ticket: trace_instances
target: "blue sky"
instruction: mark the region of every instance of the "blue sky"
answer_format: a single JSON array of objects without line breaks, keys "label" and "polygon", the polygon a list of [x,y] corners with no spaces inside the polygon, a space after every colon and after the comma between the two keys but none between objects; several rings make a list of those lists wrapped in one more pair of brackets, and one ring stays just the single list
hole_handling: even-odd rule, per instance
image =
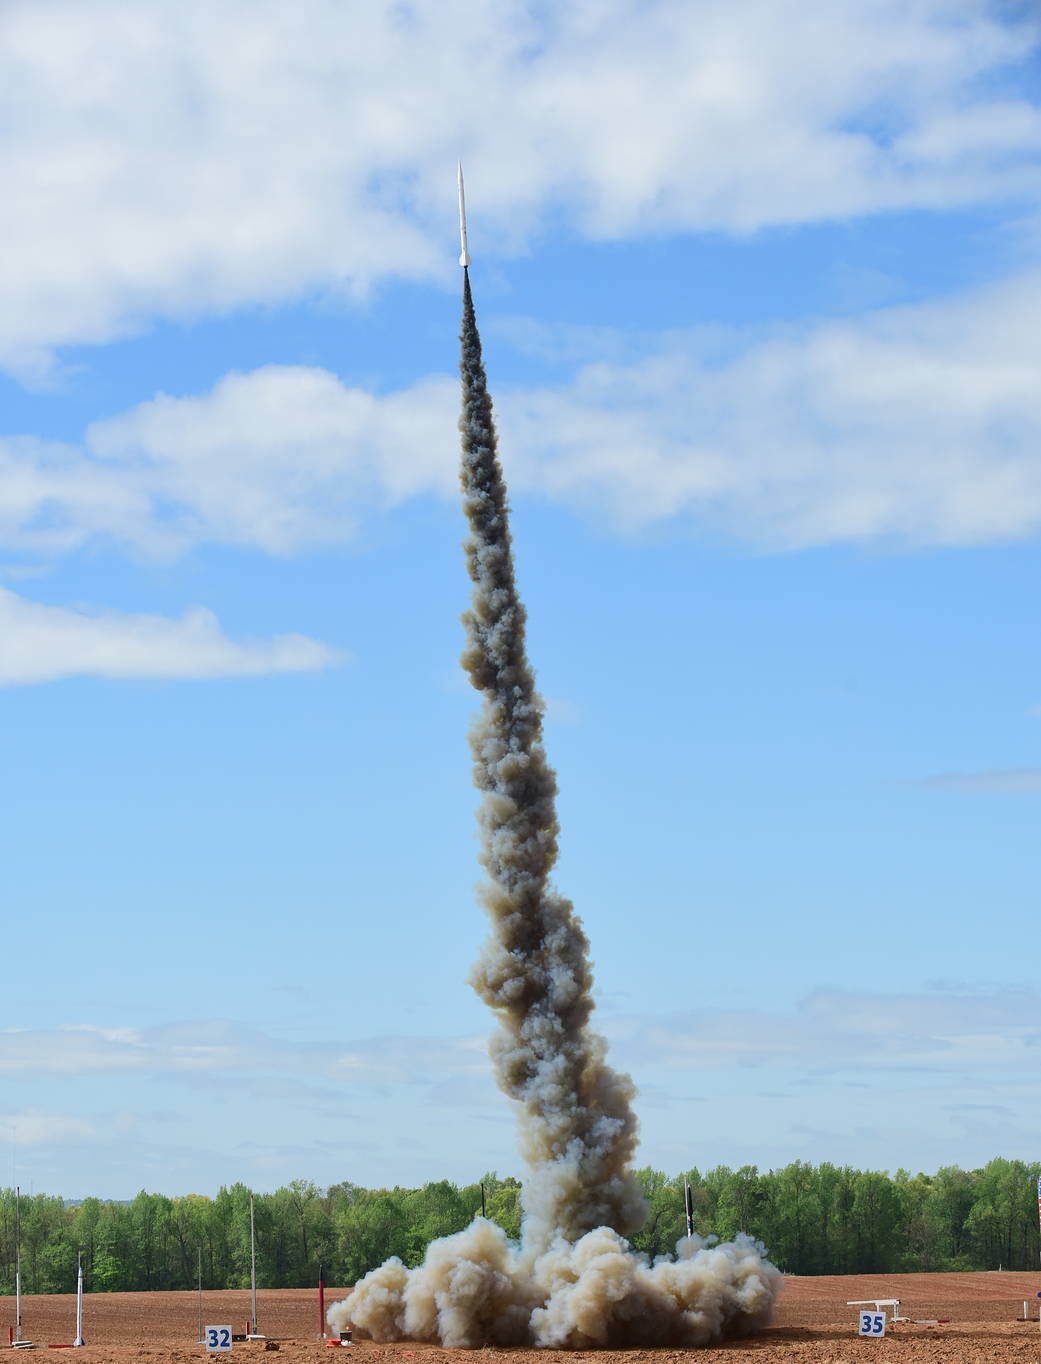
[{"label": "blue sky", "polygon": [[967,0],[768,1],[371,4],[9,3],[0,18],[5,182],[0,260],[0,704],[5,762],[1,891],[8,925],[0,1022],[0,1138],[18,1183],[71,1196],[207,1192],[238,1178],[261,1190],[298,1177],[376,1185],[519,1172],[511,1114],[484,1056],[491,1020],[464,982],[483,935],[466,730],[477,704],[458,667],[467,592],[456,491],[459,297],[454,162],[466,165],[473,281],[512,498],[518,570],[561,795],[560,888],[574,899],[593,943],[601,1028],[640,1089],[641,1161],[663,1169],[826,1160],[894,1170],[1037,1155],[1036,827],[1041,780],[1038,584],[1041,579],[1041,29],[1034,6]]}]

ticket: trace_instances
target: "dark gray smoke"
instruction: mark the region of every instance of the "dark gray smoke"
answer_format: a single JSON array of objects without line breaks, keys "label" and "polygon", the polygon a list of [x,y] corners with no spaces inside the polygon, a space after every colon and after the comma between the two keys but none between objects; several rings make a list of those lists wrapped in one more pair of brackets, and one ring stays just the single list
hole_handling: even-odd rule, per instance
[{"label": "dark gray smoke", "polygon": [[528,1169],[523,1192],[525,1243],[544,1251],[558,1234],[570,1242],[604,1224],[624,1233],[640,1227],[646,1205],[627,1170],[637,1141],[632,1082],[606,1066],[604,1041],[587,1027],[593,1006],[587,941],[571,904],[554,891],[548,879],[557,856],[556,780],[543,750],[541,705],[525,650],[525,611],[516,589],[504,483],[468,277],[465,284],[461,368],[463,389],[461,476],[464,508],[471,530],[465,553],[474,584],[472,608],[463,616],[468,638],[462,661],[484,703],[471,735],[475,783],[484,794],[480,809],[481,860],[490,878],[481,891],[493,930],[470,981],[500,1019],[491,1050],[500,1089],[521,1105],[521,1149]]},{"label": "dark gray smoke", "polygon": [[637,1141],[632,1082],[606,1065],[604,1040],[588,1027],[593,1004],[587,939],[570,903],[554,891],[549,879],[557,854],[556,780],[543,750],[541,706],[525,647],[525,611],[516,590],[506,492],[467,272],[462,331],[462,492],[470,532],[465,551],[474,588],[462,661],[484,703],[471,735],[475,783],[483,794],[480,808],[481,860],[489,876],[480,892],[493,928],[470,980],[500,1022],[490,1047],[500,1088],[519,1105],[521,1150],[526,1166],[521,1245],[511,1245],[498,1227],[479,1218],[466,1231],[432,1244],[421,1267],[409,1271],[394,1259],[364,1278],[349,1298],[329,1311],[332,1325],[350,1324],[381,1341],[412,1337],[457,1346],[528,1343],[569,1347],[611,1344],[697,1344],[754,1330],[768,1321],[781,1277],[749,1238],[711,1248],[697,1240],[681,1241],[676,1259],[645,1260],[631,1252],[622,1236],[642,1225],[646,1207],[628,1168]]}]

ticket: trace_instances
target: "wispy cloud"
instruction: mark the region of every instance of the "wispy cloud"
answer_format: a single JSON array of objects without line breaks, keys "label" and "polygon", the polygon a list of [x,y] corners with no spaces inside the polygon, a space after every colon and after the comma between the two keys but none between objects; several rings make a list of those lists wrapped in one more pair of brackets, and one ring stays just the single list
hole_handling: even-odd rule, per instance
[{"label": "wispy cloud", "polygon": [[700,1010],[666,1016],[611,1019],[608,1029],[612,1042],[633,1068],[652,1063],[696,1069],[738,1066],[826,1072],[853,1065],[874,1070],[915,1071],[1015,1070],[1034,1066],[1041,1051],[1041,994],[1025,989],[987,992],[975,991],[892,995],[820,990],[804,998],[794,1010],[772,1012],[754,1009]]},{"label": "wispy cloud", "polygon": [[1029,794],[1041,792],[1041,768],[1021,768],[1017,769],[999,769],[975,772],[939,774],[928,779],[922,784],[932,790],[955,793]]},{"label": "wispy cloud", "polygon": [[544,700],[546,716],[551,722],[566,726],[575,726],[581,724],[583,716],[583,710],[581,704],[567,698],[545,696]]},{"label": "wispy cloud", "polygon": [[1041,301],[1041,274],[1032,274],[936,303],[881,309],[862,317],[730,337],[722,351],[715,333],[673,334],[639,360],[587,366],[567,386],[503,393],[498,404],[508,445],[522,464],[511,480],[597,512],[625,530],[676,517],[780,548],[881,538],[910,544],[967,544],[1029,536],[1041,525],[1041,468],[1035,454],[1041,434],[1041,361],[1029,340],[1030,318]]},{"label": "wispy cloud", "polygon": [[[396,1035],[292,1043],[266,1030],[229,1020],[199,1020],[144,1027],[83,1025],[0,1032],[0,1073],[24,1089],[35,1084],[34,1106],[0,1115],[0,1133],[16,1124],[16,1146],[80,1141],[92,1149],[75,1182],[86,1192],[102,1192],[101,1178],[121,1197],[147,1183],[171,1193],[254,1172],[266,1178],[298,1178],[301,1158],[320,1180],[343,1179],[343,1152],[357,1161],[363,1183],[401,1181],[401,1149],[410,1148],[409,1178],[469,1178],[489,1164],[516,1169],[513,1114],[492,1080],[483,1036],[431,1037]],[[1034,1075],[1041,1050],[1041,994],[1033,989],[950,988],[891,994],[821,988],[790,1007],[710,1009],[639,1015],[600,1015],[614,1061],[635,1075],[649,1160],[671,1169],[690,1159],[690,1122],[696,1122],[701,1163],[777,1165],[795,1158],[923,1168],[1030,1150]],[[215,1150],[195,1149],[201,1129],[191,1112],[220,1103],[222,1122],[203,1133]],[[157,1102],[158,1082],[189,1090],[196,1104]],[[82,1093],[120,1112],[78,1112],[68,1098]],[[60,1081],[67,1107],[52,1113],[45,1093]],[[63,1083],[70,1076],[90,1077],[83,1087]]]},{"label": "wispy cloud", "polygon": [[326,291],[357,295],[384,278],[449,276],[453,161],[461,151],[474,185],[475,234],[498,250],[517,250],[551,219],[590,239],[721,228],[733,232],[904,208],[937,208],[1027,195],[1038,187],[1041,113],[1002,78],[1039,40],[1036,19],[978,1],[907,4],[892,0],[734,0],[726,6],[678,6],[668,0],[565,1],[552,7],[467,0],[419,0],[407,6],[330,6],[323,0],[296,0],[291,18],[245,0],[160,0],[136,8],[111,0],[81,6],[44,2],[4,6],[0,23],[0,85],[15,112],[5,123],[4,255],[0,270],[0,355],[26,375],[45,371],[52,346],[125,336],[157,316],[184,316]]},{"label": "wispy cloud", "polygon": [[44,1145],[60,1145],[95,1140],[98,1134],[98,1127],[94,1121],[66,1113],[57,1113],[35,1108],[27,1108],[19,1111],[0,1112],[0,1127],[9,1129],[16,1147],[32,1147]]},{"label": "wispy cloud", "polygon": [[351,1085],[428,1084],[433,1080],[490,1070],[484,1038],[387,1036],[295,1044],[234,1021],[217,1019],[177,1022],[142,1028],[68,1024],[49,1029],[0,1029],[0,1074],[166,1074],[197,1081],[236,1075],[294,1080],[307,1077]]},{"label": "wispy cloud", "polygon": [[79,675],[114,679],[199,678],[231,677],[321,669],[343,660],[343,655],[320,642],[298,635],[282,635],[269,640],[235,642],[224,635],[214,614],[205,608],[195,607],[178,620],[155,615],[110,613],[89,615],[66,608],[32,602],[0,587],[0,685],[39,683]]},{"label": "wispy cloud", "polygon": [[[941,302],[883,309],[857,318],[766,331],[677,333],[641,341],[641,354],[590,364],[556,387],[504,389],[496,398],[513,489],[578,508],[626,534],[663,521],[720,531],[772,548],[883,540],[914,545],[987,543],[1031,536],[1041,525],[1041,363],[1033,335],[1041,301],[1041,273],[1035,272]],[[224,378],[205,394],[174,398],[162,395],[88,428],[81,447],[52,447],[28,440],[0,442],[0,536],[19,549],[53,555],[99,535],[162,556],[208,540],[287,554],[352,536],[361,518],[415,496],[454,496],[456,380],[448,375],[429,378],[382,396],[346,385],[326,370],[297,366],[270,366]]]},{"label": "wispy cloud", "polygon": [[229,1044],[224,1024],[198,1028],[175,1025],[152,1029],[108,1028],[74,1024],[48,1029],[27,1029],[11,1028],[0,1031],[0,1073],[36,1075],[42,1073],[71,1075],[97,1073],[170,1070],[175,1071],[217,1066],[241,1055],[240,1047]]},{"label": "wispy cloud", "polygon": [[[819,989],[790,1009],[699,1009],[670,1014],[604,1015],[599,1021],[617,1055],[637,1073],[649,1065],[691,1070],[765,1066],[816,1075],[850,1066],[908,1072],[1016,1068],[1034,1065],[1041,1054],[1041,993],[1024,987],[1004,990],[950,989],[938,992],[891,994]],[[204,1084],[222,1082],[221,1077],[256,1077],[274,1083],[331,1083],[340,1087],[448,1084],[486,1080],[488,1094],[495,1094],[484,1035],[446,1037],[398,1035],[293,1043],[231,1020],[198,1020],[137,1028],[70,1024],[52,1029],[0,1030],[0,1073],[111,1074],[168,1074]]]},{"label": "wispy cloud", "polygon": [[486,1038],[480,1036],[450,1038],[385,1036],[367,1039],[338,1051],[334,1065],[336,1074],[357,1080],[404,1083],[439,1081],[449,1077],[487,1073],[489,1092],[494,1090]]}]

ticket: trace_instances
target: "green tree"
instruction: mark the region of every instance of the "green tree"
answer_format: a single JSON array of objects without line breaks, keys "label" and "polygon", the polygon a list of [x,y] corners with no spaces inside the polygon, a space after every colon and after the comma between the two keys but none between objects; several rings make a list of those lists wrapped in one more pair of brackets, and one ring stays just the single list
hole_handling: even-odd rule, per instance
[{"label": "green tree", "polygon": [[901,1239],[904,1247],[900,1268],[906,1270],[935,1270],[940,1267],[942,1254],[937,1233],[937,1225],[933,1210],[933,1184],[931,1178],[920,1173],[912,1179],[908,1171],[899,1168],[894,1179],[902,1210]]},{"label": "green tree", "polygon": [[901,1222],[901,1208],[898,1194],[891,1180],[884,1173],[870,1172],[859,1172],[856,1178],[854,1199],[852,1212],[857,1250],[857,1260],[854,1272],[866,1273],[893,1269],[900,1261],[899,1233]]},{"label": "green tree", "polygon": [[969,1215],[975,1200],[976,1177],[955,1165],[940,1168],[932,1179],[929,1203],[929,1211],[934,1223],[941,1268],[948,1270],[966,1270],[978,1267],[984,1262],[974,1256],[973,1239],[968,1226]]},{"label": "green tree", "polygon": [[821,1220],[821,1209],[817,1181],[813,1167],[797,1160],[774,1175],[773,1221],[774,1226],[772,1246],[788,1271],[801,1274],[812,1272],[818,1255]]},{"label": "green tree", "polygon": [[338,1213],[336,1224],[339,1263],[342,1267],[345,1283],[352,1284],[389,1257],[396,1256],[405,1262],[408,1252],[408,1221],[401,1190],[384,1191],[364,1195]]},{"label": "green tree", "polygon": [[1022,1161],[997,1158],[990,1161],[977,1175],[974,1200],[966,1218],[966,1228],[975,1243],[976,1257],[984,1268],[1026,1269],[1037,1264],[1037,1220],[1027,1192],[1037,1189],[1037,1166],[1028,1167]]},{"label": "green tree", "polygon": [[674,1249],[679,1239],[685,1235],[686,1223],[684,1200],[683,1176],[671,1177],[648,1166],[633,1172],[647,1203],[648,1213],[643,1226],[628,1239],[634,1249],[653,1258]]},{"label": "green tree", "polygon": [[[69,1285],[74,1283],[75,1252],[69,1237],[71,1219],[61,1198],[42,1194],[21,1198],[21,1243],[23,1270],[23,1283],[31,1293],[69,1291]],[[71,1257],[72,1277],[67,1276]]]},{"label": "green tree", "polygon": [[508,1176],[505,1180],[501,1180],[493,1173],[484,1175],[482,1182],[485,1192],[486,1214],[488,1218],[502,1228],[511,1240],[519,1240],[521,1221],[521,1184],[514,1178]]},{"label": "green tree", "polygon": [[73,1212],[73,1235],[78,1250],[82,1252],[85,1283],[92,1288],[94,1277],[94,1262],[98,1233],[103,1214],[101,1201],[94,1197],[87,1197]]},{"label": "green tree", "polygon": [[741,1231],[762,1240],[773,1232],[768,1222],[770,1201],[757,1167],[746,1165],[734,1172],[725,1166],[712,1172],[710,1178],[719,1178],[720,1190],[717,1204],[716,1223],[717,1232],[721,1239],[729,1241]]},{"label": "green tree", "polygon": [[413,1265],[421,1263],[429,1242],[462,1230],[472,1219],[472,1215],[456,1187],[447,1180],[428,1184],[406,1195],[404,1203],[408,1226],[406,1241],[406,1263]]}]

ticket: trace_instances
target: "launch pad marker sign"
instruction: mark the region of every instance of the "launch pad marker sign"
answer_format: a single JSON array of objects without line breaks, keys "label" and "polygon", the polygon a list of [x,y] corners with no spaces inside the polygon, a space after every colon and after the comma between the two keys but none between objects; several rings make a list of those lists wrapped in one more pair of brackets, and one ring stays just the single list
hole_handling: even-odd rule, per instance
[{"label": "launch pad marker sign", "polygon": [[874,1312],[860,1312],[859,1317],[858,1336],[878,1339],[885,1337],[886,1314],[883,1310]]},{"label": "launch pad marker sign", "polygon": [[205,1343],[207,1352],[230,1352],[232,1348],[232,1328],[228,1326],[207,1326],[205,1330]]}]

